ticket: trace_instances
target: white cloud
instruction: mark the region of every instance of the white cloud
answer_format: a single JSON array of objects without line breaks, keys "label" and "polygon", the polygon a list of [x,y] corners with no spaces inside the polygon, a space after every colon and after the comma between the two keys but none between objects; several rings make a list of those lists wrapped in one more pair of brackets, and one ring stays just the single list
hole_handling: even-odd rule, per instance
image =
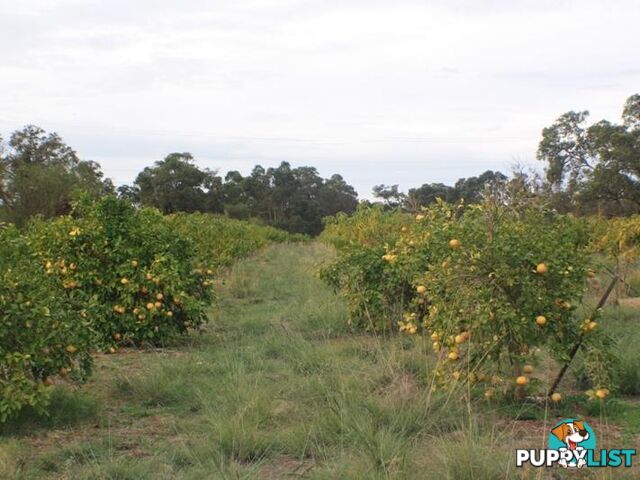
[{"label": "white cloud", "polygon": [[29,122],[57,131],[85,157],[101,161],[106,173],[118,182],[129,182],[141,168],[171,151],[192,151],[201,164],[212,168],[249,170],[252,164],[274,165],[282,160],[317,166],[323,175],[339,171],[365,195],[375,183],[399,183],[404,187],[477,174],[487,168],[507,169],[514,158],[533,160],[540,130],[568,109],[590,109],[595,117],[617,119],[624,99],[638,90],[640,71],[638,64],[640,5],[630,1],[409,1],[320,0],[152,1],[25,1],[0,4],[0,53],[3,59],[0,87],[4,93],[0,129],[5,134]]}]

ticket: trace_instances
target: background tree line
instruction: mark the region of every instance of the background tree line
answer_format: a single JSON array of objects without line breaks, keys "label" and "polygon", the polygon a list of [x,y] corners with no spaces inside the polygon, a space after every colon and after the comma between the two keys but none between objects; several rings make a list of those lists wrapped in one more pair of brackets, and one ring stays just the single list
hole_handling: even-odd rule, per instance
[{"label": "background tree line", "polygon": [[623,216],[640,213],[640,95],[636,94],[626,100],[622,113],[622,122],[618,124],[605,120],[587,126],[589,111],[570,111],[560,116],[551,126],[544,128],[537,152],[537,159],[544,163],[544,176],[517,168],[510,176],[489,170],[476,177],[462,178],[451,186],[440,183],[430,183],[411,189],[406,193],[399,191],[398,185],[376,185],[372,191],[379,202],[391,208],[399,207],[413,211],[440,198],[451,203],[463,199],[468,203],[476,203],[487,195],[499,195],[507,199],[524,195],[539,197],[559,211],[581,215],[596,214],[607,216]]},{"label": "background tree line", "polygon": [[[13,132],[6,143],[0,136],[0,220],[22,225],[32,214],[51,217],[69,212],[72,198],[79,192],[96,197],[114,193],[129,199],[135,204],[156,207],[165,213],[198,211],[224,214],[233,218],[252,219],[293,232],[315,235],[323,229],[322,218],[340,212],[352,213],[358,205],[357,193],[339,174],[323,179],[313,167],[292,167],[287,161],[271,169],[256,165],[248,176],[231,170],[223,178],[211,170],[198,167],[190,153],[172,153],[139,173],[132,185],[123,185],[116,190],[112,182],[104,177],[100,167],[96,162],[80,160],[75,151],[55,133],[48,133],[33,125]],[[567,112],[543,130],[536,157],[544,163],[544,175],[515,171],[510,176],[489,170],[477,176],[459,179],[455,184],[427,183],[402,193],[397,186],[378,185],[373,188],[374,197],[387,207],[414,210],[439,198],[451,202],[463,199],[468,203],[479,202],[486,194],[501,195],[506,199],[521,195],[540,197],[560,211],[578,214],[628,215],[640,212],[640,95],[632,95],[625,103],[620,124],[603,120],[587,126],[588,111]]]},{"label": "background tree line", "polygon": [[190,212],[197,211],[219,213],[238,219],[258,219],[264,223],[295,233],[319,234],[323,227],[322,218],[340,212],[353,212],[358,204],[357,193],[340,175],[334,174],[329,179],[322,178],[314,167],[302,167],[292,168],[288,162],[282,162],[278,167],[266,169],[257,164],[247,177],[236,171],[229,171],[223,179],[211,170],[197,168],[190,153],[172,153],[164,159],[145,169],[137,176],[133,186],[123,186],[118,189],[120,195],[130,198],[134,203],[154,206],[166,213],[181,211]]},{"label": "background tree line", "polygon": [[316,235],[323,229],[322,218],[341,212],[353,212],[358,204],[357,193],[339,174],[323,179],[313,167],[294,167],[283,161],[278,167],[266,169],[258,164],[247,177],[236,171],[228,172],[223,179],[212,170],[199,168],[190,153],[173,153],[139,173],[132,185],[123,185],[116,190],[110,179],[104,179],[99,165],[95,162],[80,160],[75,152],[55,133],[48,134],[37,126],[28,126],[12,133],[7,143],[0,138],[0,220],[22,225],[30,216],[39,215],[49,218],[70,212],[72,199],[80,192],[95,197],[116,193],[138,205],[153,206],[165,213],[184,212],[206,212],[217,213],[240,219],[253,219],[292,232]]}]

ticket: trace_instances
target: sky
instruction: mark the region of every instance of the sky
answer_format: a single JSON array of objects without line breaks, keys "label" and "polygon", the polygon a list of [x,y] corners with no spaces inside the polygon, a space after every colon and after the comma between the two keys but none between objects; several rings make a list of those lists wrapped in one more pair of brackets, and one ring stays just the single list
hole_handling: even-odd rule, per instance
[{"label": "sky", "polygon": [[590,110],[592,119],[618,121],[625,98],[640,91],[640,3],[636,0],[581,1],[519,0],[228,0],[0,0],[0,133],[6,139],[12,131],[30,123],[57,133],[85,159],[98,161],[116,184],[131,183],[140,170],[172,152],[192,152],[198,165],[225,173],[231,169],[249,173],[253,165],[274,166],[285,160],[295,166],[314,165],[324,177],[338,172],[367,199],[374,184],[399,184],[402,189],[434,182],[448,183],[492,169],[507,172],[516,164],[542,168],[534,156],[542,129],[568,110]]}]

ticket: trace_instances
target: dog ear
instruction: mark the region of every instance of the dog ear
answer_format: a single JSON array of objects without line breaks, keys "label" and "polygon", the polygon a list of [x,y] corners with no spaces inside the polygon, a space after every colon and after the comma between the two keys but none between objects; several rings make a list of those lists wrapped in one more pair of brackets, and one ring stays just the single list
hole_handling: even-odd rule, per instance
[{"label": "dog ear", "polygon": [[568,426],[566,423],[562,423],[556,427],[551,431],[557,438],[563,442],[564,442],[568,434]]},{"label": "dog ear", "polygon": [[574,423],[575,427],[579,430],[585,430],[584,426],[584,422],[580,421],[575,421]]}]

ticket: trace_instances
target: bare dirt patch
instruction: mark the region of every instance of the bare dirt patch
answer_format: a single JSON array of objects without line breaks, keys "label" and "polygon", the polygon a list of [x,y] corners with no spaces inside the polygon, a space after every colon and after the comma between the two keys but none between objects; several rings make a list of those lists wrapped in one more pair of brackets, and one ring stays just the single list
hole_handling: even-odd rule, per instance
[{"label": "bare dirt patch", "polygon": [[630,298],[625,298],[619,299],[619,305],[625,307],[636,308],[640,309],[640,297],[628,297]]}]

